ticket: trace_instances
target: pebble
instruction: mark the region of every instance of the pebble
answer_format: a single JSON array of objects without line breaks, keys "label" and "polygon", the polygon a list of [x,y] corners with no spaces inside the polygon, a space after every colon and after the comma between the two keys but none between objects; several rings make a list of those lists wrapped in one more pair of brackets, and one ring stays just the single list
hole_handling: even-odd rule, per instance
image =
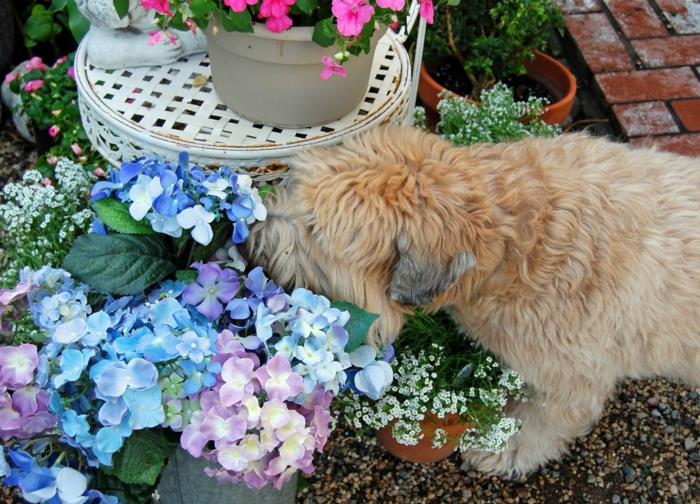
[{"label": "pebble", "polygon": [[686,437],[684,440],[684,447],[686,451],[690,451],[694,450],[697,446],[697,441],[692,437]]}]

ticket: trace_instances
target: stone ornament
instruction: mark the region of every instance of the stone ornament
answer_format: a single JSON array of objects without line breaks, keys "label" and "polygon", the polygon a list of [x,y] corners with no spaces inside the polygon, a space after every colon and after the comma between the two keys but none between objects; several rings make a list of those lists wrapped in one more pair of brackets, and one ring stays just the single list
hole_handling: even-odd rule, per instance
[{"label": "stone ornament", "polygon": [[167,65],[185,56],[207,51],[206,39],[198,28],[195,32],[170,30],[156,41],[152,34],[160,30],[154,22],[154,11],[147,12],[141,5],[139,0],[130,0],[127,17],[120,18],[113,4],[113,0],[77,0],[77,5],[82,14],[90,21],[91,27],[83,43],[87,46],[87,57],[90,64],[105,69],[120,69],[130,67]]}]

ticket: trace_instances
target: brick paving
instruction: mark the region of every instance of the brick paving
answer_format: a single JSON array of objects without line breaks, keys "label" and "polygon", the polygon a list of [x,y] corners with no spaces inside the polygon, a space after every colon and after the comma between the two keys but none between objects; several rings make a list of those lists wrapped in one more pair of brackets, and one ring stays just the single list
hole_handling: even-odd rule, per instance
[{"label": "brick paving", "polygon": [[620,134],[635,145],[655,145],[662,149],[689,155],[700,156],[700,0],[560,0],[565,13],[568,40],[573,44],[586,68],[586,76],[596,95],[607,107]]}]

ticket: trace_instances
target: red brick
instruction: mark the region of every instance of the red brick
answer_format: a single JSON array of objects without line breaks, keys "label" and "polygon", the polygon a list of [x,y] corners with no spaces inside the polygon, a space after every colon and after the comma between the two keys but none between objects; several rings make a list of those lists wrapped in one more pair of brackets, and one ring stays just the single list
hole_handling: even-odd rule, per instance
[{"label": "red brick", "polygon": [[646,147],[655,146],[662,150],[690,156],[700,156],[700,133],[689,133],[691,134],[671,135],[665,135],[653,137],[643,137],[633,138],[629,143],[636,146],[642,146]]},{"label": "red brick", "polygon": [[583,56],[590,70],[595,73],[619,70],[632,70],[634,67],[624,45],[605,14],[601,13],[593,13],[573,16],[567,16],[566,21],[567,27]]},{"label": "red brick", "polygon": [[613,15],[622,28],[626,35],[630,38],[635,38],[667,35],[668,33],[663,23],[658,17],[650,5],[647,0],[607,0],[607,5]]},{"label": "red brick", "polygon": [[609,104],[640,101],[668,100],[667,99],[700,97],[700,83],[693,72],[688,66],[679,68],[663,69],[629,72],[623,72],[600,74],[596,76],[596,81],[603,92]]},{"label": "red brick", "polygon": [[700,99],[693,99],[689,100],[677,101],[672,102],[672,106],[684,127],[690,131],[700,131]]},{"label": "red brick", "polygon": [[565,14],[574,14],[592,12],[597,12],[601,11],[601,7],[600,0],[561,0],[559,3],[560,7]]},{"label": "red brick", "polygon": [[676,66],[694,64],[700,64],[700,35],[693,35],[691,36],[681,36],[657,38],[638,40],[633,41],[632,43],[637,53],[647,67],[651,67]]},{"label": "red brick", "polygon": [[657,101],[653,102],[648,102],[631,104],[617,105],[613,106],[613,112],[617,120],[628,137],[644,136],[667,133],[677,133],[679,130],[670,112],[664,102]]},{"label": "red brick", "polygon": [[664,15],[673,26],[678,33],[688,34],[693,33],[698,33],[697,24],[693,22],[692,17],[689,17],[686,0],[656,0],[657,4],[663,10]]}]

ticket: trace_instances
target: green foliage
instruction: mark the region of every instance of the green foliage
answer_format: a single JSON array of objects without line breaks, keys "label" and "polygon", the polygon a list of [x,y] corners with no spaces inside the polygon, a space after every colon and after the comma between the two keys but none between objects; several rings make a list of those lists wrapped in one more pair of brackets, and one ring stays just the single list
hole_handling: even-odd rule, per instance
[{"label": "green foliage", "polygon": [[121,481],[128,484],[155,485],[163,467],[175,449],[175,445],[170,442],[159,429],[138,430],[125,440],[124,445],[113,457],[113,465],[100,467],[102,471],[116,477]]},{"label": "green foliage", "polygon": [[345,327],[350,337],[345,349],[348,352],[352,352],[360,346],[366,343],[369,330],[372,324],[379,318],[378,314],[365,311],[351,303],[343,301],[332,301],[331,306],[343,311],[348,311],[350,314],[350,319]]},{"label": "green foliage", "polygon": [[140,236],[120,234],[99,235],[91,234],[78,237],[63,263],[63,268],[98,292],[123,295],[131,295],[142,291],[175,272],[176,267],[169,259],[167,242],[161,236]]},{"label": "green foliage", "polygon": [[13,6],[22,24],[21,28],[23,33],[26,47],[31,49],[41,43],[49,43],[56,47],[56,39],[65,32],[69,32],[77,43],[79,42],[89,29],[89,22],[79,11],[74,0],[34,0],[29,2],[13,1]]},{"label": "green foliage", "polygon": [[454,58],[459,61],[473,87],[472,98],[478,98],[482,90],[489,88],[498,80],[525,73],[524,62],[533,59],[535,49],[543,50],[547,48],[551,29],[563,27],[563,17],[554,0],[468,0],[436,10],[435,21],[426,34],[426,48],[424,61],[439,62],[449,58]]},{"label": "green foliage", "polygon": [[319,21],[315,24],[312,39],[315,43],[323,47],[328,47],[334,44],[336,35],[336,30],[332,18],[327,18]]},{"label": "green foliage", "polygon": [[[104,161],[93,148],[82,126],[77,101],[77,87],[68,70],[72,67],[74,55],[69,55],[43,70],[37,69],[16,77],[9,85],[11,91],[20,95],[21,101],[17,108],[26,114],[38,140],[49,145],[39,146],[48,149],[37,161],[37,169],[46,175],[51,175],[56,160],[63,157],[78,161],[90,170]],[[44,81],[39,89],[31,91],[24,90],[28,82],[36,80]],[[58,134],[51,139],[48,132],[52,126],[58,127]]]},{"label": "green foliage", "polygon": [[119,233],[127,234],[148,235],[155,234],[149,222],[144,219],[140,221],[135,220],[130,214],[128,204],[124,203],[112,198],[104,198],[94,202],[93,206],[100,220],[111,229]]},{"label": "green foliage", "polygon": [[557,127],[546,124],[539,118],[545,107],[543,100],[531,96],[527,102],[516,102],[511,91],[505,84],[498,83],[492,89],[483,91],[480,97],[480,102],[472,102],[459,97],[444,94],[438,105],[441,120],[438,126],[438,132],[456,145],[468,145],[485,142],[515,141],[527,137],[535,136],[552,137],[561,132]]}]

